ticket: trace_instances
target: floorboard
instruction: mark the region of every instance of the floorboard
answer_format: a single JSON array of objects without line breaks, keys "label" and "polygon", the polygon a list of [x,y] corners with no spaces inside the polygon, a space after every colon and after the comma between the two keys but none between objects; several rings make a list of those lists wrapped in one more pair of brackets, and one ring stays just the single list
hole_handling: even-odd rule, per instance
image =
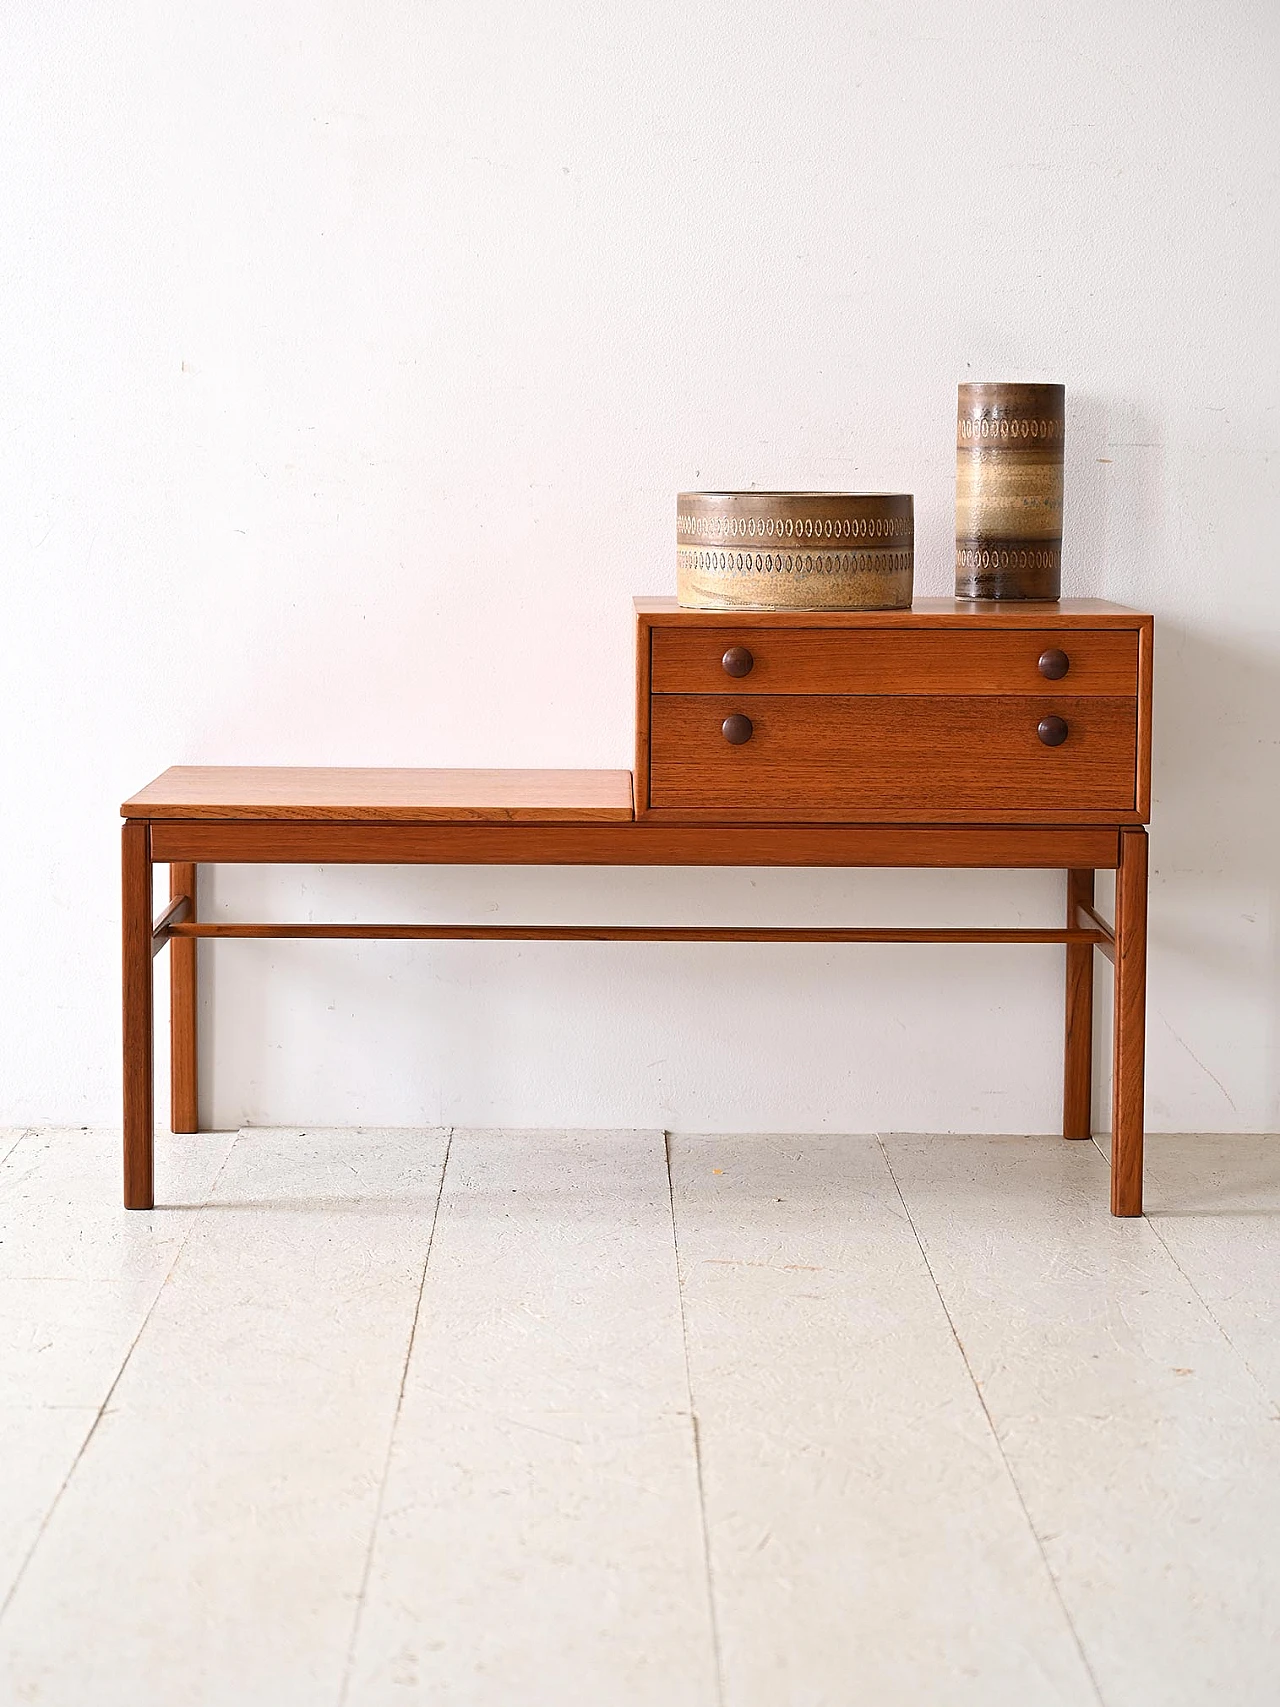
[{"label": "floorboard", "polygon": [[673,1196],[727,1707],[778,1707],[785,1703],[1015,1707],[1096,1702],[1096,1694],[875,1138],[823,1137],[672,1137]]},{"label": "floorboard", "polygon": [[[99,1425],[66,1486],[0,1628],[0,1699],[72,1707],[174,1707],[178,1703],[315,1707],[338,1698],[436,1202],[446,1140],[441,1133],[241,1133],[207,1208],[199,1212]],[[117,1213],[126,1241],[145,1236]]]},{"label": "floorboard", "polygon": [[1181,1135],[1149,1137],[1147,1209],[1150,1225],[1205,1304],[1280,1416],[1280,1335],[1276,1300],[1280,1298],[1280,1135]]},{"label": "floorboard", "polygon": [[1107,1214],[1105,1161],[1094,1146],[1047,1137],[974,1139],[886,1137],[886,1153],[1107,1706],[1196,1707],[1220,1699],[1239,1707],[1275,1707],[1280,1620],[1280,1431],[1275,1412],[1154,1230],[1145,1220],[1119,1221]]},{"label": "floorboard", "polygon": [[581,1702],[620,1707],[714,1707],[714,1662],[663,1139],[658,1132],[504,1132],[458,1132],[454,1136],[352,1669],[349,1707],[399,1703],[539,1707]]},{"label": "floorboard", "polygon": [[[0,1608],[6,1603],[40,1530],[95,1423],[192,1225],[195,1208],[126,1216],[119,1206],[119,1135],[76,1128],[8,1134],[0,1167],[0,1502]],[[158,1174],[159,1189],[170,1203],[203,1204],[233,1141],[233,1134],[205,1134],[164,1155]]]}]

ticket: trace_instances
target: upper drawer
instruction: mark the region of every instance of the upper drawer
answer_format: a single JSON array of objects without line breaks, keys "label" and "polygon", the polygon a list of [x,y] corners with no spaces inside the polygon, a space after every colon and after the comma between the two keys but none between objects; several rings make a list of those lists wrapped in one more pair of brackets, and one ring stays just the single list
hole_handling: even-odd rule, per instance
[{"label": "upper drawer", "polygon": [[[815,694],[1031,694],[1057,691],[1076,696],[1118,697],[1137,694],[1138,632],[1070,629],[933,631],[885,629],[736,628],[728,622],[712,627],[657,627],[652,631],[651,687],[652,693]],[[745,675],[725,668],[724,655],[736,648],[749,653],[752,664]],[[1060,674],[1061,659],[1041,660],[1046,653],[1065,654],[1068,669]]]}]

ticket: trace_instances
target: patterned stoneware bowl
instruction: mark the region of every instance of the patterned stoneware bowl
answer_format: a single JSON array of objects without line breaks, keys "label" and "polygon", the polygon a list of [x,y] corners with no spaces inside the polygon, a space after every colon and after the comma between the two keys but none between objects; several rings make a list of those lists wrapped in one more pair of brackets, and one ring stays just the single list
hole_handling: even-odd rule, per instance
[{"label": "patterned stoneware bowl", "polygon": [[911,605],[913,580],[913,498],[910,494],[708,492],[679,494],[677,508],[678,601],[682,606],[707,609],[903,609]]}]

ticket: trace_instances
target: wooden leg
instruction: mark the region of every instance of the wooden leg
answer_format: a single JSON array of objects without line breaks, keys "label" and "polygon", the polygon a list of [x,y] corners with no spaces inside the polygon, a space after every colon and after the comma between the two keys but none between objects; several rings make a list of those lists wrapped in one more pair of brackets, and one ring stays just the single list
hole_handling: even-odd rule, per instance
[{"label": "wooden leg", "polygon": [[[176,1134],[199,1132],[198,1097],[197,970],[197,941],[193,938],[172,937],[169,942],[170,972],[171,1131]],[[191,903],[188,919],[196,920],[196,865],[189,863],[170,864],[170,898],[187,896]]]},{"label": "wooden leg", "polygon": [[[1088,944],[1068,944],[1066,948],[1066,985],[1063,1118],[1063,1136],[1067,1139],[1089,1139],[1092,1134],[1093,959],[1093,947]],[[1074,928],[1077,923],[1077,905],[1094,903],[1095,875],[1092,870],[1068,870],[1067,875],[1067,927]]]},{"label": "wooden leg", "polygon": [[1111,1205],[1114,1216],[1141,1216],[1143,1192],[1144,1080],[1148,865],[1148,838],[1145,830],[1124,828],[1120,833],[1120,861],[1116,882],[1114,1039],[1112,1118]]},{"label": "wooden leg", "polygon": [[152,949],[153,905],[149,823],[128,819],[122,830],[122,928],[124,1199],[126,1209],[149,1209],[153,1207],[153,958]]}]

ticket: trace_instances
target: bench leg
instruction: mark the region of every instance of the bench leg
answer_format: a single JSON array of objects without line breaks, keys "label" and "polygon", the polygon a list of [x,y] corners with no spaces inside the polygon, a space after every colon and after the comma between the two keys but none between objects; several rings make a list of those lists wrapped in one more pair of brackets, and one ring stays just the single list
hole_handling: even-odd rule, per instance
[{"label": "bench leg", "polygon": [[122,827],[122,943],[124,1206],[131,1209],[153,1208],[153,1034],[152,876],[149,823],[130,819]]},{"label": "bench leg", "polygon": [[[1090,1139],[1092,1130],[1093,966],[1094,950],[1091,944],[1068,944],[1066,948],[1066,982],[1063,1118],[1064,1139]],[[1074,928],[1077,923],[1077,905],[1094,903],[1095,875],[1092,870],[1068,870],[1067,875],[1067,927]]]},{"label": "bench leg", "polygon": [[[197,939],[173,937],[169,939],[170,978],[171,1129],[176,1135],[200,1131],[198,1102],[197,963]],[[191,903],[188,919],[198,918],[196,907],[197,866],[191,862],[170,864],[170,898],[187,896]]]},{"label": "bench leg", "polygon": [[1114,1216],[1141,1216],[1143,1199],[1144,1082],[1148,872],[1148,837],[1143,828],[1125,828],[1120,831],[1120,860],[1116,883],[1114,1041],[1112,1116],[1111,1205]]}]

